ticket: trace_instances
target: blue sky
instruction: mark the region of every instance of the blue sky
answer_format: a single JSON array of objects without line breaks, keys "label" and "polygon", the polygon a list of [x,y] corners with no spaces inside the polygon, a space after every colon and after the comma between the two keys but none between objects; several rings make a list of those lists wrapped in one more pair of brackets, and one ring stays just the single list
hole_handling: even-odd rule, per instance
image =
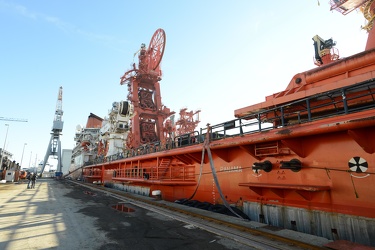
[{"label": "blue sky", "polygon": [[346,16],[330,11],[329,0],[251,1],[247,0],[225,1],[221,0],[159,1],[96,1],[66,1],[58,0],[52,1],[0,0],[0,84],[1,88],[0,107],[0,117],[28,119],[28,123],[0,121],[0,148],[5,143],[6,124],[10,124],[5,149],[14,154],[14,160],[20,163],[25,142],[23,161],[24,168],[44,158],[50,138],[59,87],[63,86],[63,100],[62,104],[64,125],[62,138],[62,149],[71,149],[75,146],[74,138],[76,125],[85,126],[89,114],[93,113],[101,117],[106,116],[114,101],[126,100],[127,88],[119,84],[120,78],[133,62],[139,62],[133,56],[143,42],[148,45],[153,34],[159,27],[166,31],[166,46],[161,65],[163,76],[161,83],[162,103],[177,112],[186,107],[190,110],[201,110],[201,126],[220,123],[234,118],[234,110],[264,101],[266,96],[284,90],[295,74],[317,67],[313,63],[314,51],[312,37],[318,35],[325,39],[334,38],[341,57],[346,57],[364,50],[367,34],[360,28],[365,22],[361,13],[354,11]]}]

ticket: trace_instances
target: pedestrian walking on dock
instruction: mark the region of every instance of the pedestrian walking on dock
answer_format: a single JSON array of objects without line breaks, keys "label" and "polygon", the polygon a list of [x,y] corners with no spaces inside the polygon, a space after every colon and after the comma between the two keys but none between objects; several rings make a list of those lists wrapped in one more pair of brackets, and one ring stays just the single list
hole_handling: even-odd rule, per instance
[{"label": "pedestrian walking on dock", "polygon": [[33,173],[28,172],[26,178],[28,181],[27,189],[30,189],[31,180],[31,176]]},{"label": "pedestrian walking on dock", "polygon": [[35,181],[36,183],[37,174],[35,173],[36,174],[32,174],[31,179],[31,189],[35,189]]}]

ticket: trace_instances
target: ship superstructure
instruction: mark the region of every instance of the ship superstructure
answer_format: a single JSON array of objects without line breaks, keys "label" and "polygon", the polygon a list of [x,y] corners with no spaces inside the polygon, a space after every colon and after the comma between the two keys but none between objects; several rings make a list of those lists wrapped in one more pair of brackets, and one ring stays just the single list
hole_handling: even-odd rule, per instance
[{"label": "ship superstructure", "polygon": [[72,161],[69,169],[69,173],[72,173],[72,178],[79,178],[82,171],[76,171],[82,169],[82,167],[88,164],[92,164],[98,157],[98,147],[100,134],[100,130],[102,126],[102,118],[92,113],[89,114],[86,125],[87,126],[83,127],[81,125],[77,125],[75,133],[75,139],[76,144],[72,151]]},{"label": "ship superstructure", "polygon": [[[341,59],[335,49],[333,40],[314,36],[315,62],[319,67],[295,75],[284,90],[266,97],[264,102],[237,109],[232,120],[196,130],[197,120],[190,119],[194,114],[182,109],[182,116],[192,127],[185,126],[186,130],[176,128],[185,122],[174,122],[173,113],[162,104],[159,83],[161,79],[160,60],[164,50],[165,32],[159,29],[154,35],[148,49],[143,45],[140,50],[138,67],[135,66],[122,77],[121,84],[127,84],[129,93],[128,100],[134,107],[134,115],[131,119],[126,148],[121,158],[112,158],[84,167],[83,172],[86,182],[98,181],[115,188],[148,196],[157,193],[163,199],[171,201],[178,200],[213,209],[222,204],[221,212],[237,208],[244,212],[251,220],[321,236],[331,239],[344,239],[368,245],[375,246],[375,143],[375,48],[370,46],[373,30],[369,30],[369,41],[364,52]],[[365,17],[369,12],[374,17],[374,1],[332,1],[332,8],[349,9],[354,6],[364,6]]]},{"label": "ship superstructure", "polygon": [[107,157],[119,154],[123,154],[125,149],[126,144],[127,136],[130,130],[130,120],[133,116],[133,105],[126,101],[116,102],[112,103],[112,108],[109,112],[107,117],[104,118],[102,126],[100,130],[99,145],[99,150],[98,155],[100,156]]}]

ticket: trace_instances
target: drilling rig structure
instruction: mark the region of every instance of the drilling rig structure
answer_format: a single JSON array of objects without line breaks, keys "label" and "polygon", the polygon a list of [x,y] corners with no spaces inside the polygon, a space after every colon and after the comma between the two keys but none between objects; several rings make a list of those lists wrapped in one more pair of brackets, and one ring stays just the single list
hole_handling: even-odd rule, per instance
[{"label": "drilling rig structure", "polygon": [[46,165],[50,156],[57,156],[57,166],[56,175],[58,175],[58,173],[62,173],[61,156],[61,145],[60,136],[63,129],[63,123],[62,118],[63,114],[62,105],[62,87],[59,88],[58,96],[55,113],[52,130],[51,136],[44,159],[43,164],[41,171],[40,176],[41,177],[44,171]]}]

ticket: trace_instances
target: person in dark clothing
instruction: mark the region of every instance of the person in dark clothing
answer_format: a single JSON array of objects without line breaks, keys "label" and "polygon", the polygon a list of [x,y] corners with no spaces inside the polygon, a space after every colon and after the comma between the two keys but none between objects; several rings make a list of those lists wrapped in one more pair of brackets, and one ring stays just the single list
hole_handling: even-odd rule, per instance
[{"label": "person in dark clothing", "polygon": [[33,173],[28,172],[26,178],[28,181],[27,189],[30,189],[31,180],[31,176]]},{"label": "person in dark clothing", "polygon": [[31,188],[34,189],[35,189],[35,184],[37,176],[36,173],[34,174],[32,174],[31,179]]}]

